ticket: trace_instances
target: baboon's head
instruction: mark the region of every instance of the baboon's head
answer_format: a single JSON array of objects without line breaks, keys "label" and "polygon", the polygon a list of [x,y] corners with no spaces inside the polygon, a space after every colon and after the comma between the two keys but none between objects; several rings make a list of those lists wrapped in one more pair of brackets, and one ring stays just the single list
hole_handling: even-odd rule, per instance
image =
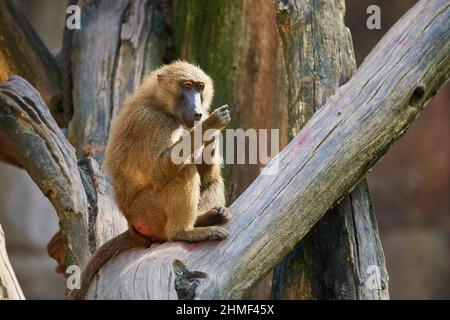
[{"label": "baboon's head", "polygon": [[157,93],[159,104],[175,118],[180,123],[188,128],[192,128],[195,122],[201,120],[207,116],[213,96],[213,83],[210,77],[198,67],[192,64],[182,61],[176,61],[152,72],[156,77],[158,91]]}]

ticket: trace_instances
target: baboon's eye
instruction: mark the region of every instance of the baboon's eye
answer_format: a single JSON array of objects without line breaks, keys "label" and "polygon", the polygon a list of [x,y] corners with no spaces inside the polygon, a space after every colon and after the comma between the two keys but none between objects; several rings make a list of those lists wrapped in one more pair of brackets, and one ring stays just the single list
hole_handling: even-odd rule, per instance
[{"label": "baboon's eye", "polygon": [[183,87],[187,89],[191,89],[193,85],[194,84],[190,81],[186,81],[183,83]]},{"label": "baboon's eye", "polygon": [[196,88],[199,90],[203,90],[205,85],[203,84],[205,83],[200,82],[198,84],[197,82]]}]

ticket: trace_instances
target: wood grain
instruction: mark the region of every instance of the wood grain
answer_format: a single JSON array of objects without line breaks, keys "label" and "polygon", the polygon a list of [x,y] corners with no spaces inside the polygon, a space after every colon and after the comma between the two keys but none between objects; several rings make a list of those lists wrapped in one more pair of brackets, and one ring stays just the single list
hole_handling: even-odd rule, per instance
[{"label": "wood grain", "polygon": [[76,148],[78,157],[92,156],[101,163],[109,133],[110,124],[113,117],[119,110],[125,98],[136,89],[145,74],[161,64],[164,53],[165,43],[165,35],[164,22],[159,7],[160,1],[144,0],[119,0],[115,1],[101,0],[84,4],[81,12],[83,27],[80,31],[74,34],[71,56],[72,61],[73,101],[74,113],[68,129],[68,139]]},{"label": "wood grain", "polygon": [[88,158],[78,161],[73,147],[67,140],[51,115],[40,95],[27,81],[22,78],[16,76],[0,85],[0,145],[5,153],[14,161],[26,170],[55,208],[59,218],[66,254],[66,265],[74,264],[83,267],[96,248],[111,237],[126,229],[126,223],[118,211],[111,196],[112,192],[109,184],[103,175],[97,162],[92,158]]},{"label": "wood grain", "polygon": [[19,77],[15,76],[0,85],[0,144],[2,151],[26,170],[55,208],[58,214],[61,228],[65,236],[64,240],[67,245],[67,263],[82,265],[88,260],[86,219],[87,203],[77,164],[74,148],[68,142],[53,118],[40,95],[27,81]]}]

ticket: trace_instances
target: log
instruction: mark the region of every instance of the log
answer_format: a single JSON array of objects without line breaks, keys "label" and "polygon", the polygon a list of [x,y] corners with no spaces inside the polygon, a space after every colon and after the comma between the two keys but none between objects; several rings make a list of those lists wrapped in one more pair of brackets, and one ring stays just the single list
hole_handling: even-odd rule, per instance
[{"label": "log", "polygon": [[24,300],[25,298],[22,291],[11,265],[6,251],[6,246],[4,233],[2,228],[0,224],[0,300]]},{"label": "log", "polygon": [[450,34],[449,30],[450,4],[447,0],[422,0],[415,5],[383,38],[348,82],[339,89],[316,114],[274,161],[279,161],[281,171],[276,175],[260,175],[255,181],[230,207],[234,218],[227,227],[231,234],[229,239],[220,243],[168,243],[153,246],[147,250],[137,249],[124,252],[102,268],[102,274],[91,286],[89,298],[138,299],[242,298],[263,277],[300,241],[329,208],[336,204],[363,179],[367,172],[387,151],[392,144],[405,132],[427,103],[450,77]]},{"label": "log", "polygon": [[160,7],[161,3],[157,0],[118,0],[112,2],[108,0],[100,0],[93,2],[87,2],[82,6],[81,17],[83,28],[74,34],[72,46],[72,50],[69,55],[72,62],[72,74],[73,116],[69,124],[68,139],[75,146],[79,159],[91,156],[101,163],[108,138],[111,119],[119,111],[126,96],[135,90],[142,80],[143,76],[153,69],[161,64],[164,55],[166,32]]},{"label": "log", "polygon": [[[328,211],[325,215],[294,248],[275,269],[272,282],[272,299],[388,299],[388,278],[385,259],[378,232],[374,208],[366,178],[340,203]],[[306,124],[313,114],[321,107],[337,88],[349,80],[356,67],[350,30],[344,25],[345,3],[341,0],[326,1],[314,0],[278,0],[277,5],[277,21],[283,44],[285,62],[287,62],[289,94],[289,139],[293,138]],[[367,285],[367,280],[372,278],[366,272],[376,268],[377,283]]]},{"label": "log", "polygon": [[66,125],[63,118],[62,101],[63,97],[60,82],[60,76],[58,66],[50,53],[30,24],[25,17],[11,0],[5,0],[0,2],[0,82],[3,82],[13,75],[18,75],[28,80],[41,94],[57,123],[62,127]]}]

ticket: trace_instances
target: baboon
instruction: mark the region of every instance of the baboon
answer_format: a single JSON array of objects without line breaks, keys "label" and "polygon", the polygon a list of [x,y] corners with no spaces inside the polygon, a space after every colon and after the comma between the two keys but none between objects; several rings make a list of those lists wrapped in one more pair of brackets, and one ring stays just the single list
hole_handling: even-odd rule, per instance
[{"label": "baboon", "polygon": [[[196,128],[203,133],[210,129],[223,130],[230,121],[228,106],[223,106],[208,114],[213,96],[213,83],[210,77],[198,67],[184,61],[176,61],[151,72],[136,91],[127,98],[122,109],[113,121],[104,159],[104,167],[111,178],[117,204],[128,222],[128,230],[107,242],[96,251],[83,272],[80,290],[72,290],[71,297],[75,299],[83,299],[94,276],[101,267],[118,253],[133,247],[147,247],[154,242],[167,241],[178,241],[197,242],[209,240],[222,240],[228,237],[228,230],[218,225],[229,221],[230,215],[225,205],[224,185],[221,174],[221,156],[217,146],[217,134],[212,136],[209,140],[191,144],[190,151],[185,160],[179,164],[171,159],[173,149],[180,145],[183,132],[193,142]],[[207,149],[212,149],[212,162],[197,164],[188,160]]]}]

